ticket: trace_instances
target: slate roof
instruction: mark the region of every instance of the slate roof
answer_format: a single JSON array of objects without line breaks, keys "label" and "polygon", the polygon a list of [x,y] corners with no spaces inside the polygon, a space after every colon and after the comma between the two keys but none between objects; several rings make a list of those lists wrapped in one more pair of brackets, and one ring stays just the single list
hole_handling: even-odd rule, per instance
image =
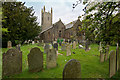
[{"label": "slate roof", "polygon": [[[74,21],[69,23],[65,25],[65,28],[68,29],[72,27],[73,27],[73,25],[78,21],[76,20]],[[52,25],[52,26],[49,27],[44,30],[39,34],[41,34],[46,31],[52,28],[53,26],[53,25],[54,25],[58,23],[60,20],[55,23],[53,24]]]},{"label": "slate roof", "polygon": [[42,33],[48,30],[53,27],[53,25],[49,27],[42,31],[40,32]]},{"label": "slate roof", "polygon": [[40,35],[41,34],[46,31],[50,29],[56,24],[60,21],[60,20],[55,23],[53,24],[52,25],[52,26],[51,26],[42,31],[41,31]]}]

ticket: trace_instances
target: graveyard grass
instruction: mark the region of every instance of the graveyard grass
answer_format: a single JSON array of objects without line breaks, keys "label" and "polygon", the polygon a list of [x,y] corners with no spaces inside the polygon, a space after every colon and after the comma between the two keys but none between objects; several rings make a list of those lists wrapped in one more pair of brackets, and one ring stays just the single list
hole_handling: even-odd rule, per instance
[{"label": "graveyard grass", "polygon": [[[99,57],[100,55],[98,49],[98,45],[96,44],[92,44],[90,45],[91,49],[90,51],[85,52],[85,50],[81,49],[78,48],[78,44],[77,47],[77,48],[73,50],[71,47],[71,52],[75,52],[75,54],[71,53],[73,54],[70,56],[66,56],[66,51],[60,51],[61,47],[59,45],[59,50],[58,52],[64,55],[58,55],[57,60],[57,66],[56,68],[48,69],[46,67],[46,54],[43,54],[43,62],[44,68],[43,70],[39,72],[33,73],[28,72],[28,69],[27,56],[29,53],[31,48],[36,47],[40,48],[40,49],[43,53],[44,51],[43,47],[39,46],[36,45],[38,44],[31,45],[33,44],[28,44],[30,45],[23,45],[21,46],[22,54],[22,72],[21,74],[17,74],[9,77],[14,78],[62,78],[63,70],[66,63],[71,59],[75,59],[79,61],[80,61],[81,67],[81,73],[82,73],[81,77],[84,78],[109,78],[109,60],[106,61],[102,63],[100,63]],[[116,46],[110,46],[110,49],[109,54],[111,50],[116,50]],[[5,48],[2,48],[2,53],[7,51],[9,49]],[[0,68],[1,69],[1,65]],[[1,76],[1,73],[0,74]],[[0,71],[1,72],[1,70]]]}]

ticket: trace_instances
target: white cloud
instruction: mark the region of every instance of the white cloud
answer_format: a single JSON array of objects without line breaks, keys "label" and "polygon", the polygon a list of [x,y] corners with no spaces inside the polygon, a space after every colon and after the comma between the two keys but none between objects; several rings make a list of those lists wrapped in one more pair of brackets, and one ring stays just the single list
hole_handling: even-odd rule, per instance
[{"label": "white cloud", "polygon": [[72,5],[73,7],[73,3],[76,3],[77,0],[20,0],[18,1],[23,1],[24,2],[25,1],[26,2],[26,6],[31,7],[29,6],[33,6],[35,12],[35,16],[39,17],[38,18],[37,22],[39,22],[41,26],[41,10],[45,4],[46,8],[46,11],[50,11],[49,12],[51,11],[51,6],[53,9],[53,23],[57,22],[59,19],[60,17],[64,24],[65,23],[66,24],[77,19],[79,15],[80,16],[85,13],[82,11],[84,7],[84,5],[80,4],[73,10]]}]

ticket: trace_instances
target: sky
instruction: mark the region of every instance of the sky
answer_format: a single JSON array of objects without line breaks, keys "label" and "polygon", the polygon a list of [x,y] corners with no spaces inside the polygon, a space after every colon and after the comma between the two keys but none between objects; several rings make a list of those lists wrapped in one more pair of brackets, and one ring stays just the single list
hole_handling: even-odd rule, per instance
[{"label": "sky", "polygon": [[58,21],[59,21],[60,18],[64,24],[67,24],[73,21],[78,19],[78,16],[80,16],[84,14],[83,8],[84,10],[85,4],[84,6],[81,2],[73,11],[73,7],[72,9],[74,2],[75,4],[78,2],[75,2],[80,0],[58,0],[60,1],[56,0],[16,0],[19,1],[26,2],[25,5],[25,6],[30,7],[32,7],[32,5],[35,12],[35,16],[37,16],[38,20],[37,18],[37,22],[38,22],[40,26],[41,24],[41,8],[42,10],[45,4],[46,11],[50,11],[49,12],[51,11],[51,6],[53,10],[53,24]]}]

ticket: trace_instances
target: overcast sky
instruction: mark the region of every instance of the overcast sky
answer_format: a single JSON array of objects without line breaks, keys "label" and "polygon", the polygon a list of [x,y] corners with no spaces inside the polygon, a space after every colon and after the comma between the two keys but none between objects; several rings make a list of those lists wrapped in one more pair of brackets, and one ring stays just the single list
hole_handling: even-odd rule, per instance
[{"label": "overcast sky", "polygon": [[50,12],[51,10],[51,6],[53,9],[53,24],[59,20],[60,18],[64,24],[66,24],[78,19],[78,16],[80,16],[84,14],[83,9],[85,6],[86,5],[81,4],[83,3],[79,4],[73,11],[72,5],[73,7],[73,3],[77,3],[75,2],[79,0],[58,0],[60,1],[56,0],[16,0],[19,1],[26,2],[25,6],[30,7],[32,7],[32,5],[35,12],[35,16],[39,17],[38,18],[37,23],[38,21],[40,26],[41,24],[41,10],[44,6],[44,4],[46,8],[47,9],[45,10]]}]

